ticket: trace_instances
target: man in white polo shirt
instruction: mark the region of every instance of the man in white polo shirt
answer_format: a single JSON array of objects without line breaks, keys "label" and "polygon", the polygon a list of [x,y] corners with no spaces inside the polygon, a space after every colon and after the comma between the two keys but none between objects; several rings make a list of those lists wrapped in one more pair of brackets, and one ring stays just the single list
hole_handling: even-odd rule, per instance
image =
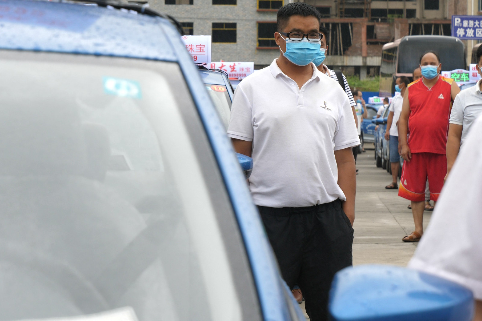
[{"label": "man in white polo shirt", "polygon": [[[482,112],[482,93],[481,80],[479,80],[475,86],[466,89],[460,92],[456,97],[451,111],[449,123],[449,128],[446,153],[447,157],[447,172],[446,179],[449,174],[454,164],[459,152],[461,146],[466,138],[472,124]],[[476,56],[478,62],[477,67],[478,73],[482,76],[482,46],[479,46]]]},{"label": "man in white polo shirt", "polygon": [[319,13],[315,8],[304,3],[289,3],[278,11],[278,31],[274,36],[282,54],[269,66],[253,74],[238,85],[232,107],[231,119],[228,131],[236,151],[252,157],[254,163],[249,185],[254,201],[258,208],[269,239],[278,261],[284,279],[290,288],[299,284],[306,301],[306,310],[312,321],[326,320],[329,287],[336,272],[352,264],[352,245],[356,181],[355,164],[351,148],[359,143],[357,132],[348,97],[336,81],[320,73],[311,62],[320,50]]}]

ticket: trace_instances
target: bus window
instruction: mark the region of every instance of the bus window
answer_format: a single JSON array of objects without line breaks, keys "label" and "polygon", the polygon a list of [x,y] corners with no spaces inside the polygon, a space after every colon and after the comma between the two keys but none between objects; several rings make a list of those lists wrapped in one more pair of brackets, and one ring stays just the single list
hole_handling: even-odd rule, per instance
[{"label": "bus window", "polygon": [[396,57],[397,47],[387,49],[382,52],[382,61],[380,71],[383,77],[390,77],[394,74],[396,73]]},{"label": "bus window", "polygon": [[384,45],[382,49],[382,60],[380,68],[380,86],[379,95],[380,97],[393,95],[396,77],[407,76],[411,78],[414,70],[419,67],[420,57],[428,51],[434,51],[439,55],[442,66],[442,70],[449,71],[456,69],[466,69],[465,50],[464,44],[458,39],[454,37],[444,36],[406,36],[406,37]]},{"label": "bus window", "polygon": [[392,92],[392,82],[393,78],[396,73],[396,66],[397,54],[398,46],[389,48],[382,50],[382,58],[380,70],[380,89],[379,96],[381,97],[386,96],[390,96]]},{"label": "bus window", "polygon": [[462,42],[457,40],[452,37],[436,36],[421,36],[422,39],[414,39],[417,41],[405,41],[401,40],[399,47],[398,68],[397,73],[401,73],[412,74],[414,69],[416,69],[419,65],[419,60],[422,55],[428,51],[434,51],[439,55],[442,66],[442,70],[449,71],[456,69],[466,69],[464,46]]}]

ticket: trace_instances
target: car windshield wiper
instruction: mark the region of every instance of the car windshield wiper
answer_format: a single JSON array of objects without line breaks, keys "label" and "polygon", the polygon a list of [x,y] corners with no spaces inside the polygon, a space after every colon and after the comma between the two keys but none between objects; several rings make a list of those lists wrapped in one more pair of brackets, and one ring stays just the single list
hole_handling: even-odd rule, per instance
[{"label": "car windshield wiper", "polygon": [[59,2],[72,3],[94,4],[100,7],[109,7],[121,10],[121,9],[133,11],[142,14],[155,17],[160,17],[169,20],[176,28],[181,35],[184,35],[184,30],[180,22],[173,17],[167,14],[157,12],[149,8],[147,3],[143,5],[128,3],[122,1],[104,0],[59,0]]}]

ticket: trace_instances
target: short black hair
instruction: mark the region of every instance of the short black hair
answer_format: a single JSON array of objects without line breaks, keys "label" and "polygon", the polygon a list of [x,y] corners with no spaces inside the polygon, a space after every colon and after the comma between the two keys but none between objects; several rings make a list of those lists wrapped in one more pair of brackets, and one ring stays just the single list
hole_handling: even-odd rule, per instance
[{"label": "short black hair", "polygon": [[476,57],[477,59],[476,64],[479,64],[480,60],[480,58],[482,55],[482,45],[480,45],[477,50]]},{"label": "short black hair", "polygon": [[325,44],[328,45],[329,39],[329,37],[330,31],[325,27],[320,24],[319,32],[323,33],[324,35],[325,40]]},{"label": "short black hair", "polygon": [[405,84],[405,87],[407,87],[410,82],[408,78],[406,76],[402,76],[401,78],[400,76],[400,82]]},{"label": "short black hair", "polygon": [[426,52],[420,56],[419,62],[421,65],[421,61],[422,59],[425,55],[430,53],[435,55],[439,63],[441,62],[439,55],[434,51],[428,51]]},{"label": "short black hair", "polygon": [[296,2],[294,3],[289,3],[280,8],[277,13],[277,26],[278,32],[282,32],[291,16],[297,15],[305,17],[314,16],[320,24],[321,16],[316,8],[308,4],[301,2]]},{"label": "short black hair", "polygon": [[383,101],[384,102],[390,103],[389,102],[389,98],[387,97],[385,97]]}]

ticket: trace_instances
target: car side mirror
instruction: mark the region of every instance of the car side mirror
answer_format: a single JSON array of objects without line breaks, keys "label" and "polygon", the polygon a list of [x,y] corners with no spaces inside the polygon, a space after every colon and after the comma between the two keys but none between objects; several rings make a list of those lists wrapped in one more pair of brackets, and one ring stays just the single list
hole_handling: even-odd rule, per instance
[{"label": "car side mirror", "polygon": [[387,118],[383,118],[383,124],[387,124],[388,120],[388,116]]},{"label": "car side mirror", "polygon": [[375,118],[370,121],[374,124],[376,124],[377,123]]},{"label": "car side mirror", "polygon": [[249,178],[250,175],[253,167],[253,161],[251,157],[238,153],[236,153],[237,158],[239,163],[240,163],[241,167],[246,178]]},{"label": "car side mirror", "polygon": [[378,116],[373,116],[372,119],[376,119],[377,117]]},{"label": "car side mirror", "polygon": [[383,123],[383,119],[381,118],[377,118],[376,120],[375,118],[375,123],[378,124],[382,124]]},{"label": "car side mirror", "polygon": [[474,298],[472,292],[468,289],[451,281],[429,274],[410,269],[392,266],[370,265],[363,265],[355,267],[346,268],[336,274],[330,291],[329,310],[333,321],[389,320],[394,321],[434,320],[443,321],[467,321],[472,320],[474,311]]}]

